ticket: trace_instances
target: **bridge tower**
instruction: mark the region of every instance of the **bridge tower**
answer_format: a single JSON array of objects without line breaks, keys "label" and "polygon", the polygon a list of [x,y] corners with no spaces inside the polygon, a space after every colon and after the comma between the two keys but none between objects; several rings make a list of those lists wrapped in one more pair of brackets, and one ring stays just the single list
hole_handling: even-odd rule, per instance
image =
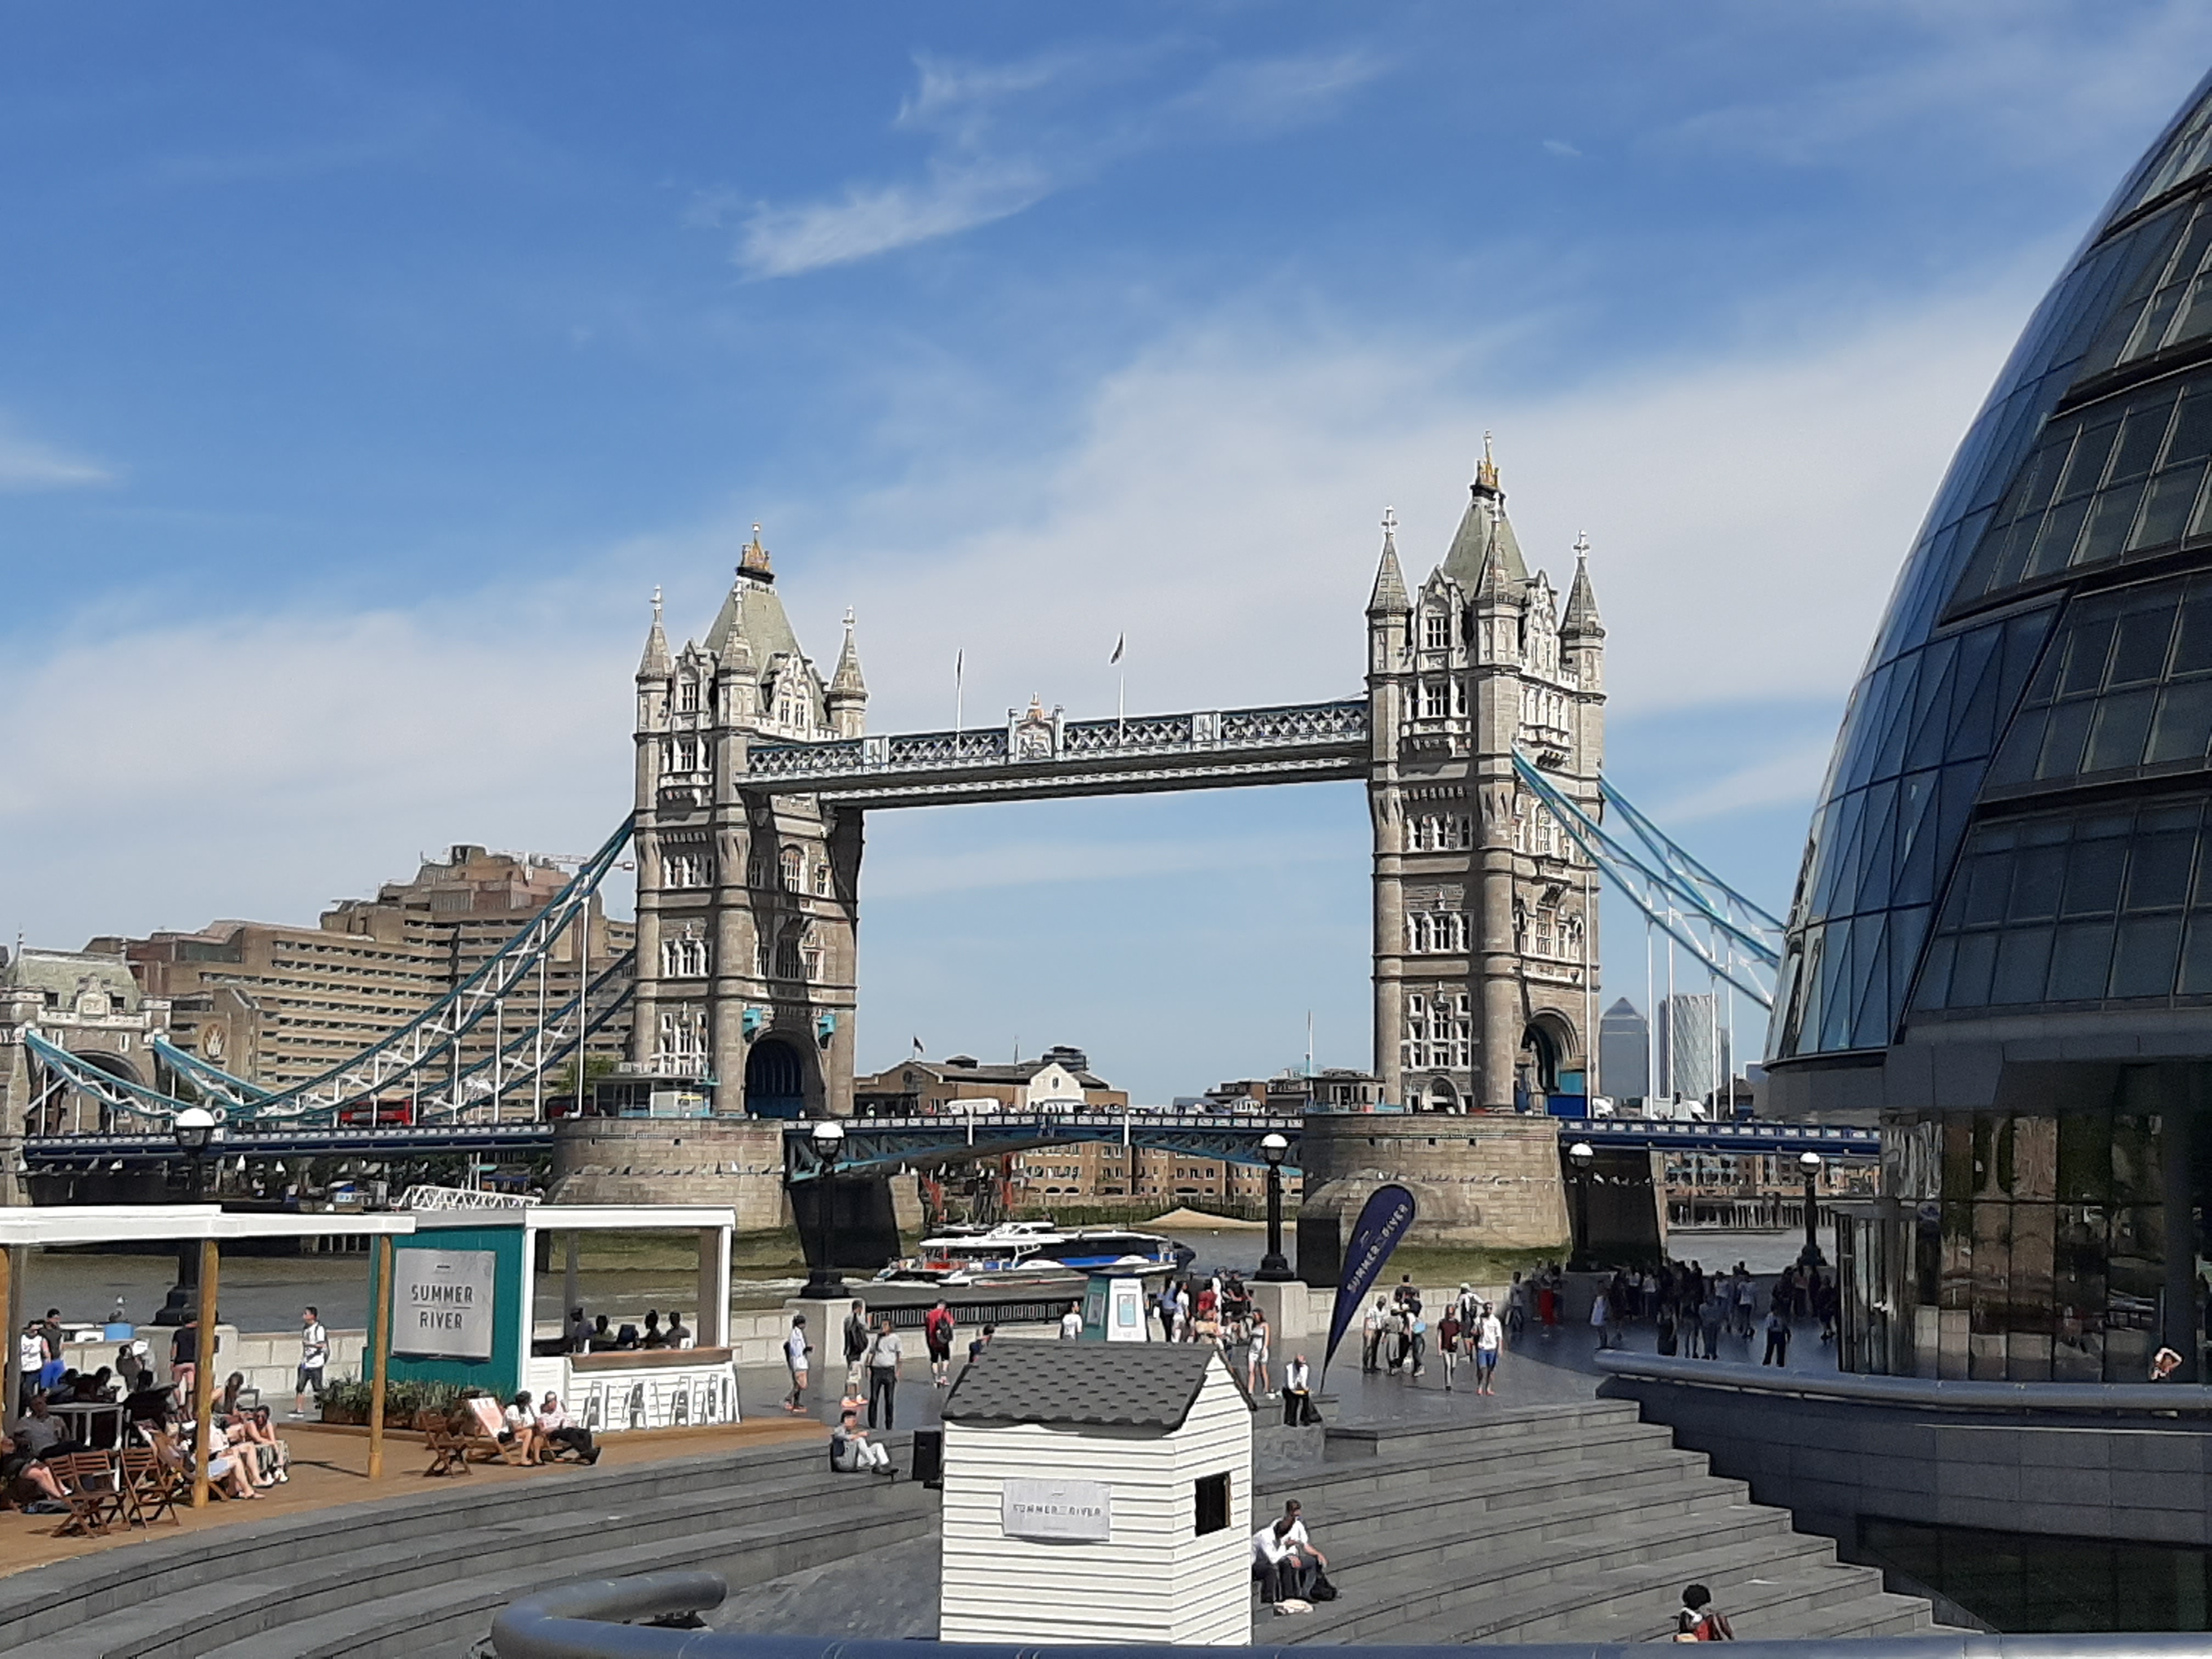
[{"label": "bridge tower", "polygon": [[849,1113],[856,994],[857,896],[863,833],[860,811],[742,787],[750,741],[821,741],[862,735],[867,697],[848,611],[841,655],[826,681],[800,647],[775,589],[772,562],[756,525],[720,611],[703,640],[672,653],[662,627],[659,596],[637,677],[635,800],[638,933],[632,1067],[651,1076],[705,1088],[716,1116],[793,1117]]},{"label": "bridge tower", "polygon": [[1597,817],[1603,744],[1603,636],[1582,541],[1564,615],[1547,575],[1528,570],[1507,514],[1487,435],[1467,507],[1445,556],[1416,592],[1407,591],[1389,514],[1368,615],[1371,754],[1369,788],[1374,840],[1374,1050],[1384,1098],[1431,1111],[1528,1109],[1540,1095],[1586,1091],[1597,1011],[1597,874],[1550,815],[1516,782],[1516,749],[1554,777],[1562,791]]}]

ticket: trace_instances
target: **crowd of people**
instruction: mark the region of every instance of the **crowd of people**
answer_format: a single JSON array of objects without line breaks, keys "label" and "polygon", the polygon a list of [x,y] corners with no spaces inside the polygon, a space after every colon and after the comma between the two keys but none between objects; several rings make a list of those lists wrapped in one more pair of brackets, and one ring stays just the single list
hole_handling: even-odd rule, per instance
[{"label": "crowd of people", "polygon": [[1838,1283],[1815,1261],[1802,1261],[1786,1268],[1764,1287],[1741,1261],[1731,1271],[1707,1273],[1699,1262],[1669,1261],[1655,1271],[1616,1269],[1593,1297],[1589,1320],[1601,1349],[1619,1346],[1622,1331],[1639,1321],[1652,1327],[1657,1354],[1718,1360],[1724,1338],[1747,1344],[1763,1335],[1762,1364],[1786,1366],[1792,1334],[1799,1325],[1817,1322],[1820,1343],[1833,1341],[1839,1306]]},{"label": "crowd of people", "polygon": [[[1500,1315],[1494,1303],[1478,1295],[1470,1283],[1463,1282],[1431,1326],[1420,1292],[1407,1274],[1388,1297],[1377,1296],[1362,1317],[1362,1373],[1401,1376],[1410,1382],[1425,1375],[1431,1340],[1443,1371],[1445,1391],[1457,1388],[1460,1364],[1467,1364],[1476,1395],[1495,1395],[1497,1369],[1507,1340],[1508,1317]],[[1521,1292],[1517,1276],[1508,1304]]]}]

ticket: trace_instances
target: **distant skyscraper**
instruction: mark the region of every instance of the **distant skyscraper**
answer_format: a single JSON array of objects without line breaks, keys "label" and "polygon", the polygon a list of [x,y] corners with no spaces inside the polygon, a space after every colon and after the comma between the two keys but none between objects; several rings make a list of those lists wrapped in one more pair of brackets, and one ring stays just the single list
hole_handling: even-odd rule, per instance
[{"label": "distant skyscraper", "polygon": [[1656,1034],[1661,1091],[1694,1100],[1705,1098],[1720,1088],[1727,1054],[1725,1030],[1720,1032],[1717,1054],[1715,1021],[1717,998],[1711,994],[1679,994],[1664,1000]]},{"label": "distant skyscraper", "polygon": [[1600,1092],[1614,1100],[1639,1098],[1648,1094],[1650,1072],[1650,1030],[1646,1018],[1624,997],[1607,1009],[1601,1018],[1600,1032]]}]

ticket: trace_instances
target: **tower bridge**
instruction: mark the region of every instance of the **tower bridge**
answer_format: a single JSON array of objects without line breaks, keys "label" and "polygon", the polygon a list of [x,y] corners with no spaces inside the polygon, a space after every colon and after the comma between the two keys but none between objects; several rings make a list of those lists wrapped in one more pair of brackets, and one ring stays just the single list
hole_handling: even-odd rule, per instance
[{"label": "tower bridge", "polygon": [[[628,1084],[717,1119],[707,1178],[811,1180],[812,1154],[775,1123],[853,1112],[860,872],[867,814],[913,806],[1295,783],[1360,782],[1370,802],[1373,1056],[1384,1103],[1400,1114],[1485,1114],[1480,1136],[1318,1119],[1302,1131],[1308,1214],[1349,1206],[1379,1173],[1419,1183],[1424,1158],[1514,1163],[1531,1197],[1503,1219],[1465,1195],[1491,1175],[1438,1175],[1424,1230],[1501,1245],[1555,1245],[1566,1231],[1548,1100],[1593,1095],[1601,874],[1716,975],[1759,996],[1773,923],[1662,836],[1603,783],[1604,641],[1584,540],[1565,598],[1518,546],[1487,441],[1454,536],[1425,579],[1409,585],[1388,513],[1366,606],[1364,694],[1321,702],[1077,720],[1038,699],[989,726],[875,734],[851,612],[828,678],[802,648],[776,592],[774,563],[756,526],[719,611],[702,636],[672,647],[657,593],[635,683],[635,787],[630,817],[511,942],[423,1014],[322,1075],[273,1091],[163,1039],[148,1046],[171,1082],[130,1075],[31,1011],[0,1023],[0,1189],[13,1186],[18,1146],[51,1168],[155,1157],[164,1118],[190,1098],[222,1111],[242,1156],[453,1145],[532,1150],[599,1133],[605,1164],[577,1164],[578,1196],[630,1168],[659,1127],[591,1131],[513,1121],[519,1089],[542,1111],[548,1070],[582,1061],[584,1040],[622,1008],[629,1013]],[[1055,1121],[963,1126],[957,1148],[940,1123],[857,1124],[853,1169],[1028,1146],[1109,1134],[1245,1162],[1265,1128],[1147,1114],[1135,1123]],[[557,1001],[544,988],[548,953],[626,851],[635,860],[638,914],[634,955],[580,968],[581,990]],[[1652,1146],[1691,1130],[1604,1130],[1608,1145]]]}]

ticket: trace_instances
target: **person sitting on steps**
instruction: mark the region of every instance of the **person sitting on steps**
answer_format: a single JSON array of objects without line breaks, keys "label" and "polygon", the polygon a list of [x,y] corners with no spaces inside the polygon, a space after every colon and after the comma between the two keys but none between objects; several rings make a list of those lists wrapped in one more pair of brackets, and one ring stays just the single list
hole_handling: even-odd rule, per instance
[{"label": "person sitting on steps", "polygon": [[845,1474],[866,1472],[895,1474],[887,1449],[868,1438],[867,1431],[859,1426],[858,1413],[851,1409],[843,1410],[830,1440],[830,1465],[834,1471]]}]

